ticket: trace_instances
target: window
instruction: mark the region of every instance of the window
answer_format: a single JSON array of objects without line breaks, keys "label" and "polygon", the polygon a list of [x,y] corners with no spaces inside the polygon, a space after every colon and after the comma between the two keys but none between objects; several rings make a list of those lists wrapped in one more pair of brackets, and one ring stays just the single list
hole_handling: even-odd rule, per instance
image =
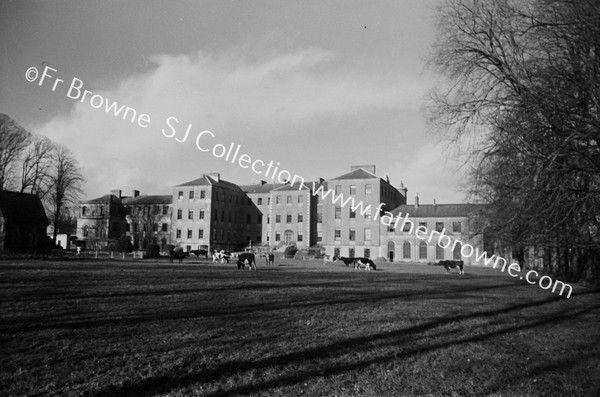
[{"label": "window", "polygon": [[419,222],[419,227],[422,227],[427,228],[427,222]]},{"label": "window", "polygon": [[352,196],[356,195],[356,189],[357,189],[356,185],[350,185],[350,195]]},{"label": "window", "polygon": [[365,187],[365,194],[368,195],[368,194],[372,194],[372,185],[370,184],[366,184]]},{"label": "window", "polygon": [[351,207],[349,210],[349,217],[352,219],[356,218],[356,211],[353,211]]},{"label": "window", "polygon": [[257,205],[262,205],[263,198],[262,200],[262,198],[258,198],[257,201]]},{"label": "window", "polygon": [[206,195],[206,194],[205,190],[201,190],[200,193],[200,197],[201,199],[205,199]]},{"label": "window", "polygon": [[177,239],[181,238],[181,231],[182,230],[178,229],[176,231],[176,238],[179,238]]},{"label": "window", "polygon": [[270,216],[267,216],[267,224],[270,224],[271,223],[271,219]]},{"label": "window", "polygon": [[442,222],[436,222],[436,231],[441,232],[444,228],[444,223]]},{"label": "window", "polygon": [[81,211],[82,215],[83,216],[87,215],[87,207],[85,206],[83,206]]},{"label": "window", "polygon": [[297,218],[297,222],[299,223],[303,223],[303,216],[302,214],[298,214]]},{"label": "window", "polygon": [[441,260],[445,259],[444,258],[444,249],[437,244],[436,245],[436,259]]},{"label": "window", "polygon": [[167,223],[163,223],[162,226],[162,232],[167,232],[168,230],[168,225]]},{"label": "window", "polygon": [[204,237],[204,231],[203,229],[199,229],[198,232],[198,239],[203,239]]},{"label": "window", "polygon": [[182,210],[180,209],[178,209],[177,214],[177,219],[182,219]]},{"label": "window", "polygon": [[276,198],[276,204],[280,204],[281,202],[281,196],[277,195]]},{"label": "window", "polygon": [[292,197],[293,196],[289,195],[287,197],[287,204],[292,204]]},{"label": "window", "polygon": [[179,191],[178,194],[178,199],[180,199],[180,201],[183,197],[183,191]]},{"label": "window", "polygon": [[317,207],[317,223],[322,223],[323,219],[323,206],[322,204],[318,204]]},{"label": "window", "polygon": [[353,248],[349,248],[349,256],[350,258],[354,258],[355,256],[355,249]]},{"label": "window", "polygon": [[335,188],[335,194],[338,195],[341,193],[342,187],[341,185],[336,185]]},{"label": "window", "polygon": [[421,241],[419,245],[419,259],[427,259],[427,243],[423,241]]},{"label": "window", "polygon": [[270,205],[271,199],[269,196],[267,199],[267,205]]},{"label": "window", "polygon": [[300,233],[298,233],[297,237],[297,241],[300,242],[304,241],[303,240],[303,235]]},{"label": "window", "polygon": [[205,212],[204,210],[200,210],[199,213],[199,219],[201,220],[205,219]]},{"label": "window", "polygon": [[192,231],[193,230],[189,229],[187,231],[187,238],[190,239],[192,238]]},{"label": "window", "polygon": [[370,258],[370,250],[369,248],[365,248],[364,251],[364,257],[366,258]]},{"label": "window", "polygon": [[341,238],[341,229],[335,229],[334,234],[335,232],[335,240],[340,240]]},{"label": "window", "polygon": [[410,242],[406,241],[403,244],[403,258],[406,259],[411,259],[411,246]]},{"label": "window", "polygon": [[194,215],[194,211],[190,209],[189,211],[188,209],[188,218],[189,220],[193,220],[194,218],[193,213]]},{"label": "window", "polygon": [[364,228],[364,241],[369,242],[367,241],[371,241],[371,230],[370,228],[366,228],[365,230]]},{"label": "window", "polygon": [[299,204],[303,203],[303,196],[299,195],[298,198],[298,202]]},{"label": "window", "polygon": [[453,260],[461,260],[461,243],[457,241],[453,250]]},{"label": "window", "polygon": [[152,213],[154,214],[158,214],[160,210],[160,207],[158,205],[154,205],[153,208]]},{"label": "window", "polygon": [[453,232],[456,233],[461,233],[461,222],[453,222]]},{"label": "window", "polygon": [[367,206],[366,211],[364,211],[364,217],[367,218],[371,218],[372,210],[371,211],[371,206],[369,206],[371,205]]},{"label": "window", "polygon": [[403,233],[404,232],[410,232],[412,228],[412,226],[413,226],[411,222],[408,221],[404,223]]},{"label": "window", "polygon": [[86,226],[84,226],[83,231],[83,236],[85,237],[89,237],[89,228],[86,224]]},{"label": "window", "polygon": [[356,230],[354,229],[350,229],[349,232],[349,240],[351,241],[355,241],[356,239]]},{"label": "window", "polygon": [[169,207],[166,205],[165,204],[162,208],[162,213],[163,215],[167,215],[168,213]]},{"label": "window", "polygon": [[275,236],[275,241],[279,241],[281,240],[281,236],[279,232],[277,232]]},{"label": "window", "polygon": [[317,242],[322,242],[322,233],[320,230],[317,235]]},{"label": "window", "polygon": [[335,219],[340,219],[341,217],[341,207],[335,207]]},{"label": "window", "polygon": [[340,249],[338,248],[334,248],[334,256],[340,257]]},{"label": "window", "polygon": [[158,232],[158,225],[159,224],[155,223],[153,225],[153,232]]},{"label": "window", "polygon": [[194,191],[192,190],[190,191],[189,192],[189,199],[193,199],[194,197]]},{"label": "window", "polygon": [[276,214],[276,218],[275,222],[278,223],[282,222],[281,221],[281,216],[280,214]]},{"label": "window", "polygon": [[292,223],[292,215],[291,213],[287,213],[286,219],[286,223]]}]

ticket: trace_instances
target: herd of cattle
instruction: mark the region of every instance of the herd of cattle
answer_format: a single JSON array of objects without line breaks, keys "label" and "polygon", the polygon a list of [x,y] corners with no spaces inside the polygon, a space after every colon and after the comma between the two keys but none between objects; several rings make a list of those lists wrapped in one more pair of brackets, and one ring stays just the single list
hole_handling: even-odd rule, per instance
[{"label": "herd of cattle", "polygon": [[[230,253],[223,250],[219,251],[214,250],[212,254],[212,263],[228,263],[232,259],[236,259],[237,269],[245,269],[247,265],[249,270],[256,270],[256,255],[250,252],[238,253]],[[363,269],[367,271],[376,270],[376,265],[371,259],[362,257],[348,257],[336,256],[330,257],[326,254],[323,258],[323,265],[332,264],[341,261],[348,267],[352,266],[355,269]],[[179,263],[182,263],[184,257],[191,256],[204,256],[208,259],[208,252],[205,250],[201,250],[185,252],[182,250],[174,250],[169,252],[169,261],[173,263],[173,259],[178,259]],[[458,269],[460,275],[464,275],[464,262],[461,260],[441,260],[437,265],[443,266],[448,274],[453,269]],[[274,265],[274,253],[260,254],[265,257],[265,265]]]}]

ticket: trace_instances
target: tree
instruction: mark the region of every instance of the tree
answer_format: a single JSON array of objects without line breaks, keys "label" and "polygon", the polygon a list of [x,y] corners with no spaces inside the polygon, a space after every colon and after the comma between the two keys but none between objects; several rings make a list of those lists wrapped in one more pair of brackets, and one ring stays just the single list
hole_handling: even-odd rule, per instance
[{"label": "tree", "polygon": [[489,228],[500,242],[515,249],[517,257],[526,262],[523,246],[543,246],[552,271],[580,275],[587,270],[599,270],[592,254],[600,251],[597,233],[600,208],[600,121],[598,112],[600,101],[600,4],[594,0],[567,1],[539,0],[524,2],[513,0],[447,0],[438,11],[438,39],[432,51],[430,62],[444,80],[432,94],[431,120],[434,125],[447,132],[451,143],[464,146],[468,141],[466,163],[470,168],[473,197],[489,205]]},{"label": "tree", "polygon": [[50,189],[48,193],[48,200],[51,211],[51,217],[54,226],[53,239],[53,243],[56,244],[56,238],[60,225],[61,220],[65,210],[72,206],[77,206],[79,197],[82,192],[82,186],[84,179],[80,171],[77,161],[71,152],[64,146],[57,146],[52,158],[50,176]]},{"label": "tree", "polygon": [[4,114],[0,114],[0,190],[8,190],[14,187],[16,180],[14,171],[21,156],[28,145],[30,140],[30,133],[25,130],[21,127],[13,120],[8,116]]},{"label": "tree", "polygon": [[21,192],[27,192],[35,194],[43,200],[50,188],[51,178],[49,172],[51,168],[53,152],[56,146],[48,138],[42,137],[34,137],[31,143],[23,155],[23,159],[21,165]]}]

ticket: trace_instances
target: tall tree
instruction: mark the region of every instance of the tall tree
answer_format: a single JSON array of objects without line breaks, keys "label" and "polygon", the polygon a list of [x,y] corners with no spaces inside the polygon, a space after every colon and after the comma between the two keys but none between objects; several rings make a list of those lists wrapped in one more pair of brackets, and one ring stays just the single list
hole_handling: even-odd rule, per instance
[{"label": "tall tree", "polygon": [[595,0],[562,1],[536,0],[525,2],[514,0],[448,0],[439,8],[438,39],[431,56],[431,63],[444,80],[433,93],[432,123],[449,133],[450,140],[461,145],[470,142],[468,150],[474,196],[487,204],[490,211],[490,228],[501,241],[519,250],[525,245],[543,245],[552,251],[553,271],[581,273],[594,261],[581,262],[600,249],[597,233],[600,208],[600,122],[599,115],[600,93],[600,3]]},{"label": "tall tree", "polygon": [[15,170],[22,154],[28,145],[30,140],[30,133],[25,130],[21,127],[13,120],[8,116],[4,114],[0,114],[0,190],[7,190],[15,187],[16,182],[16,175]]},{"label": "tall tree", "polygon": [[56,244],[56,238],[59,230],[61,219],[64,219],[64,211],[70,207],[76,205],[82,192],[82,187],[84,180],[77,161],[71,152],[66,147],[58,145],[52,157],[50,179],[50,189],[47,196],[49,204],[51,208],[51,218],[54,226],[53,239],[54,244]]},{"label": "tall tree", "polygon": [[47,138],[43,137],[34,137],[31,143],[25,152],[22,159],[21,166],[21,186],[20,191],[37,194],[43,200],[50,188],[51,179],[50,172],[52,161],[53,152],[55,149],[55,144]]}]

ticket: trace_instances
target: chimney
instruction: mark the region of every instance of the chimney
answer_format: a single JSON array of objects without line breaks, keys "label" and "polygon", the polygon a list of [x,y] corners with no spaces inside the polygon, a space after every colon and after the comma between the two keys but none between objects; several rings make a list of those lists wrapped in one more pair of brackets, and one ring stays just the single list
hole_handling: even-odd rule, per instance
[{"label": "chimney", "polygon": [[208,173],[204,175],[207,176],[217,181],[218,183],[220,180],[220,174],[218,172],[214,172],[212,173]]},{"label": "chimney", "polygon": [[115,196],[120,199],[121,197],[121,193],[122,191],[118,189],[113,189],[115,190],[111,190],[110,193],[111,195]]},{"label": "chimney", "polygon": [[134,198],[139,196],[140,195],[140,191],[138,190],[133,190],[133,196]]},{"label": "chimney", "polygon": [[418,192],[415,197],[415,208],[418,208],[419,206],[419,201]]},{"label": "chimney", "polygon": [[433,206],[437,205],[436,204],[436,200],[434,198],[433,202]]}]

